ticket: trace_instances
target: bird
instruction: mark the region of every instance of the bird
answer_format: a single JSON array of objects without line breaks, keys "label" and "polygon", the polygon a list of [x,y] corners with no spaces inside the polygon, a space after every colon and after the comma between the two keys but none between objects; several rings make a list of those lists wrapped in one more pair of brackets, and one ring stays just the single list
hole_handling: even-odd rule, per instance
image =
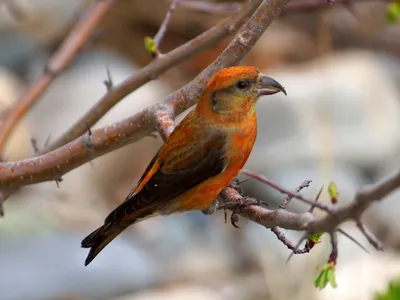
[{"label": "bird", "polygon": [[161,215],[167,215],[197,210],[205,212],[215,201],[221,191],[234,180],[246,162],[253,148],[257,134],[257,127],[256,104],[261,96],[270,95],[282,92],[286,95],[284,87],[275,80],[261,73],[255,66],[234,66],[220,70],[210,79],[199,98],[196,107],[179,123],[153,158],[137,183],[122,203],[111,212],[105,219],[104,224],[82,240],[81,247],[90,249],[85,262],[85,267],[116,237],[130,225],[149,218]]}]

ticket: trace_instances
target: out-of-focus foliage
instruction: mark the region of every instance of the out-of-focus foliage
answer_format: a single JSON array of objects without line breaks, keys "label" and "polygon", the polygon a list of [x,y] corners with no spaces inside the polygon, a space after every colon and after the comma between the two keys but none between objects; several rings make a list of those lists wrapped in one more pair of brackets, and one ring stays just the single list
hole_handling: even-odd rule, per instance
[{"label": "out-of-focus foliage", "polygon": [[392,24],[396,23],[400,18],[400,3],[399,1],[395,1],[389,4],[388,5],[386,9],[386,17],[388,22]]},{"label": "out-of-focus foliage", "polygon": [[386,291],[382,293],[377,293],[375,297],[375,300],[396,300],[400,299],[400,277],[397,278],[393,280],[388,283],[388,287]]}]

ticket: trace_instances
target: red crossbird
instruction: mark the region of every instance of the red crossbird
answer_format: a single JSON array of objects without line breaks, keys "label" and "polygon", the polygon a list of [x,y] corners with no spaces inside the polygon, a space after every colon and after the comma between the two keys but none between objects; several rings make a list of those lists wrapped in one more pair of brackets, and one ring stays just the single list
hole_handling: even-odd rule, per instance
[{"label": "red crossbird", "polygon": [[246,162],[255,142],[257,133],[256,103],[260,96],[274,94],[280,91],[286,94],[285,90],[277,81],[262,74],[256,68],[249,66],[237,66],[221,70],[210,80],[198,101],[197,107],[188,114],[178,125],[150,163],[136,186],[123,203],[111,212],[106,218],[103,225],[82,240],[82,247],[90,249],[84,265],[89,264],[99,253],[103,248],[130,225],[154,216],[194,210],[203,210],[212,205],[220,192],[225,187],[236,177]]}]

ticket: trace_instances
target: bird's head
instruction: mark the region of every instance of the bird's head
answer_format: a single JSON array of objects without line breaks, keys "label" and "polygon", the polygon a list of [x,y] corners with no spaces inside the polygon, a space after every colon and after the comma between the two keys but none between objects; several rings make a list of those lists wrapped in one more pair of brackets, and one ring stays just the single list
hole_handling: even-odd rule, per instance
[{"label": "bird's head", "polygon": [[262,74],[257,68],[250,66],[236,66],[222,69],[210,80],[198,102],[197,111],[201,114],[209,115],[211,113],[215,114],[222,119],[235,121],[248,114],[253,109],[259,97],[265,95],[271,95],[280,92],[286,93],[285,89],[275,80]]}]

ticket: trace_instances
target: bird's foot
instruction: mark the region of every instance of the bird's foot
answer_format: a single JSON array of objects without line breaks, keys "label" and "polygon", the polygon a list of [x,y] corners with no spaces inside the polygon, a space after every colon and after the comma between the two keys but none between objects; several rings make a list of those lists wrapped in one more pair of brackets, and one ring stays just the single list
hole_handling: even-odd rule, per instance
[{"label": "bird's foot", "polygon": [[268,204],[260,200],[254,198],[248,197],[242,197],[235,201],[230,201],[221,205],[219,205],[217,209],[219,210],[222,209],[228,209],[241,208],[246,207],[251,205],[260,206],[268,206]]},{"label": "bird's foot", "polygon": [[[218,206],[218,210],[220,209],[224,209],[225,223],[227,222],[227,209],[234,209],[246,207],[250,205],[263,206],[267,206],[267,204],[260,200],[254,198],[248,197],[243,197],[235,201],[228,202],[226,203]],[[239,216],[237,212],[233,211],[232,212],[230,217],[230,221],[232,225],[236,228],[240,228],[237,224],[239,220]]]}]

